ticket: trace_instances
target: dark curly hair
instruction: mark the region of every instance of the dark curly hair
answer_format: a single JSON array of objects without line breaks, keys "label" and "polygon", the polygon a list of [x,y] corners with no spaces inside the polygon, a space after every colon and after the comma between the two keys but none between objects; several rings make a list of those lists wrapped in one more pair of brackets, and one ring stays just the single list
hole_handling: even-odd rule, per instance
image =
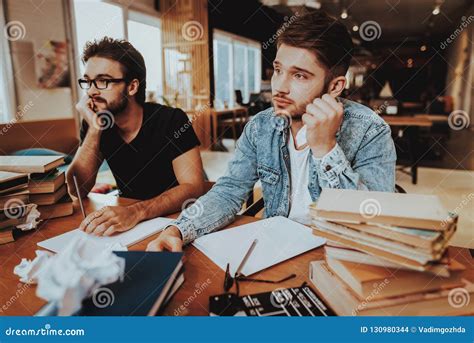
[{"label": "dark curly hair", "polygon": [[109,37],[104,37],[99,40],[90,41],[86,43],[83,51],[82,58],[83,63],[86,63],[91,57],[98,57],[107,58],[119,62],[122,67],[122,71],[127,82],[137,79],[139,82],[139,86],[138,91],[135,96],[136,101],[141,105],[145,104],[146,92],[146,68],[143,56],[139,51],[135,49],[131,43],[125,40],[114,39]]},{"label": "dark curly hair", "polygon": [[299,48],[303,48],[313,51],[319,60],[327,70],[326,83],[336,76],[344,76],[348,70],[354,46],[350,35],[347,29],[341,22],[321,11],[313,11],[298,17],[290,24],[285,25],[279,30],[281,33],[277,40],[277,47],[283,44]]}]

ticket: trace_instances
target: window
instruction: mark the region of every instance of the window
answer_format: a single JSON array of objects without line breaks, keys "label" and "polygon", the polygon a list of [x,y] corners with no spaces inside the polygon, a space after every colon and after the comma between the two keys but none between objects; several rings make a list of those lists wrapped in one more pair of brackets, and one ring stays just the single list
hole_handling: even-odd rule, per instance
[{"label": "window", "polygon": [[192,81],[191,74],[187,67],[191,58],[190,53],[183,53],[175,48],[168,47],[164,49],[165,59],[165,69],[167,84],[167,93],[163,95],[165,104],[175,107],[191,108],[192,93],[191,95],[192,85]]},{"label": "window", "polygon": [[[97,0],[93,0],[94,4],[90,1],[82,0],[74,0],[74,13],[75,21],[77,52],[80,57],[86,42],[106,36],[114,38],[125,38],[124,17],[123,11],[120,6],[114,5]],[[84,71],[84,66],[78,58],[79,75],[83,75]],[[94,6],[94,10],[90,9]]]},{"label": "window", "polygon": [[157,102],[160,102],[163,95],[163,89],[161,41],[161,30],[158,19],[138,14],[139,13],[130,13],[127,23],[128,29],[128,39],[134,46],[143,55],[145,62],[147,74],[146,83],[147,81],[147,101],[149,100]]},{"label": "window", "polygon": [[[9,93],[7,88],[7,84],[5,76],[6,63],[3,63],[0,66],[0,123],[4,123],[8,122],[11,118],[8,114],[8,107]],[[9,57],[5,52],[5,56],[2,56],[2,60],[5,62]],[[0,45],[4,44],[3,40]]]},{"label": "window", "polygon": [[214,42],[214,59],[215,81],[215,107],[220,108],[233,105],[233,96],[231,58],[232,57],[231,50],[231,45],[227,42],[218,40]]},{"label": "window", "polygon": [[[147,101],[153,101],[160,102],[163,94],[163,87],[161,41],[161,32],[159,18],[129,10],[117,4],[94,0],[95,11],[91,11],[91,0],[74,0],[74,12],[76,27],[76,41],[78,54],[81,54],[86,42],[106,36],[119,39],[126,39],[143,55],[147,71]],[[84,66],[79,59],[78,64],[79,75],[84,74]]]},{"label": "window", "polygon": [[213,58],[214,68],[215,92],[215,108],[231,107],[236,106],[235,91],[240,90],[242,94],[242,101],[245,103],[249,101],[250,94],[260,92],[261,62],[261,49],[259,43],[251,40],[218,30],[214,30],[214,37],[213,44],[214,54]]}]

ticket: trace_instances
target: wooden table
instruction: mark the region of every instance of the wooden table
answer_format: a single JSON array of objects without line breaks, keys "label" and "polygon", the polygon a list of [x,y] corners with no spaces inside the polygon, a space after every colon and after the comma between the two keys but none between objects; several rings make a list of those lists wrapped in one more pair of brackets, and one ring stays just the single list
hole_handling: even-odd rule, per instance
[{"label": "wooden table", "polygon": [[384,116],[380,116],[384,119],[384,121],[391,126],[400,126],[421,127],[430,127],[432,126],[432,122],[429,118],[425,117],[410,116],[386,115],[382,115]]},{"label": "wooden table", "polygon": [[193,128],[201,143],[201,149],[208,149],[220,151],[227,151],[221,142],[221,137],[218,136],[218,130],[219,118],[226,115],[231,116],[235,126],[239,125],[241,130],[242,130],[247,114],[247,108],[243,107],[234,107],[232,108],[224,109],[204,108],[201,110],[184,110],[192,123]]},{"label": "wooden table", "polygon": [[[28,233],[14,242],[0,246],[0,315],[34,315],[46,302],[35,296],[36,286],[30,286],[19,283],[17,276],[13,274],[13,268],[20,262],[21,258],[33,259],[35,255],[36,243],[43,240],[60,234],[77,227],[82,218],[76,203],[74,215],[66,217],[54,219],[44,223],[39,230]],[[208,315],[208,300],[210,295],[223,293],[224,272],[193,246],[189,245],[185,249],[185,281],[165,309],[164,315]],[[256,278],[269,279],[280,279],[294,272],[298,277],[277,285],[258,283],[242,282],[239,287],[242,295],[274,290],[277,287],[287,287],[298,286],[305,282],[311,284],[308,277],[309,263],[323,258],[323,248],[318,248],[286,261],[254,275]],[[87,213],[98,209],[105,205],[132,204],[134,200],[104,195],[93,194],[84,202]],[[472,259],[467,249],[451,248],[454,256],[466,265],[473,267]],[[240,216],[230,227],[256,221],[256,218]],[[149,242],[157,236],[156,235],[131,247],[130,250],[144,250]],[[175,218],[177,214],[169,216]]]},{"label": "wooden table", "polygon": [[[33,259],[35,255],[35,250],[39,249],[36,244],[41,241],[55,236],[77,227],[82,219],[78,206],[75,202],[75,210],[73,215],[67,217],[53,219],[42,224],[39,230],[27,234],[12,243],[0,245],[0,315],[34,315],[46,302],[35,296],[36,286],[29,286],[21,284],[17,276],[13,274],[13,268],[24,258]],[[210,295],[223,293],[224,272],[197,249],[188,244],[185,248],[185,281],[166,308],[164,315],[208,315],[208,300]],[[323,249],[319,248],[254,275],[256,277],[266,279],[280,279],[292,273],[296,273],[298,277],[281,284],[276,285],[258,283],[242,282],[240,286],[241,295],[273,290],[276,287],[285,287],[298,286],[305,282],[309,282],[308,276],[309,262],[323,258]],[[87,214],[106,205],[131,204],[134,200],[98,194],[91,194],[84,202]],[[253,217],[239,216],[230,227],[244,224],[258,220]],[[158,234],[129,248],[131,250],[146,250],[147,243],[156,238]],[[179,214],[175,214],[168,217],[175,218]],[[6,309],[1,308],[7,303]]]}]

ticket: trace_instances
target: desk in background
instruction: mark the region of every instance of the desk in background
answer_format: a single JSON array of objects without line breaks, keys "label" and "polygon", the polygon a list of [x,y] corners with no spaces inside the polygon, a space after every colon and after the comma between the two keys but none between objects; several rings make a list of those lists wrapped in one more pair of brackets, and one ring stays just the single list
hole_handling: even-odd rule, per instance
[{"label": "desk in background", "polygon": [[417,140],[419,136],[419,128],[424,127],[431,127],[433,124],[432,120],[426,116],[401,116],[395,115],[393,116],[385,115],[380,117],[382,117],[386,123],[390,125],[392,129],[398,130],[398,137],[406,136],[407,137],[410,160],[410,172],[405,172],[406,166],[399,169],[403,172],[411,174],[413,184],[416,184],[418,175],[417,170],[420,161],[422,157],[422,154],[417,143]]}]

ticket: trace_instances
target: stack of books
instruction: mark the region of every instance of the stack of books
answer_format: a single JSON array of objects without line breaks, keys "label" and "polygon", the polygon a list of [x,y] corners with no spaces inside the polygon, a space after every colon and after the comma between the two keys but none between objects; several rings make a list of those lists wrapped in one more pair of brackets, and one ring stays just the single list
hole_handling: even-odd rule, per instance
[{"label": "stack of books", "polygon": [[0,171],[0,245],[14,241],[14,237],[13,233],[16,226],[26,223],[27,213],[31,210],[31,206],[28,206],[29,201],[28,182],[28,175],[23,173],[17,173]]},{"label": "stack of books", "polygon": [[474,285],[465,278],[465,266],[449,256],[447,248],[457,226],[457,218],[444,209],[438,197],[429,195],[406,194],[329,189],[324,189],[318,201],[311,206],[313,234],[327,239],[325,261],[313,261],[310,266],[310,277],[315,286],[338,315],[464,315],[474,313],[474,302],[467,301],[463,306],[456,306],[459,296],[470,297],[474,292]]},{"label": "stack of books", "polygon": [[64,160],[62,156],[0,156],[0,170],[25,174],[29,174],[29,178],[26,191],[29,193],[29,202],[38,205],[38,209],[41,214],[40,219],[48,219],[65,216],[69,215],[73,213],[73,207],[72,200],[68,194],[64,171],[58,170],[58,167],[64,164]]}]

